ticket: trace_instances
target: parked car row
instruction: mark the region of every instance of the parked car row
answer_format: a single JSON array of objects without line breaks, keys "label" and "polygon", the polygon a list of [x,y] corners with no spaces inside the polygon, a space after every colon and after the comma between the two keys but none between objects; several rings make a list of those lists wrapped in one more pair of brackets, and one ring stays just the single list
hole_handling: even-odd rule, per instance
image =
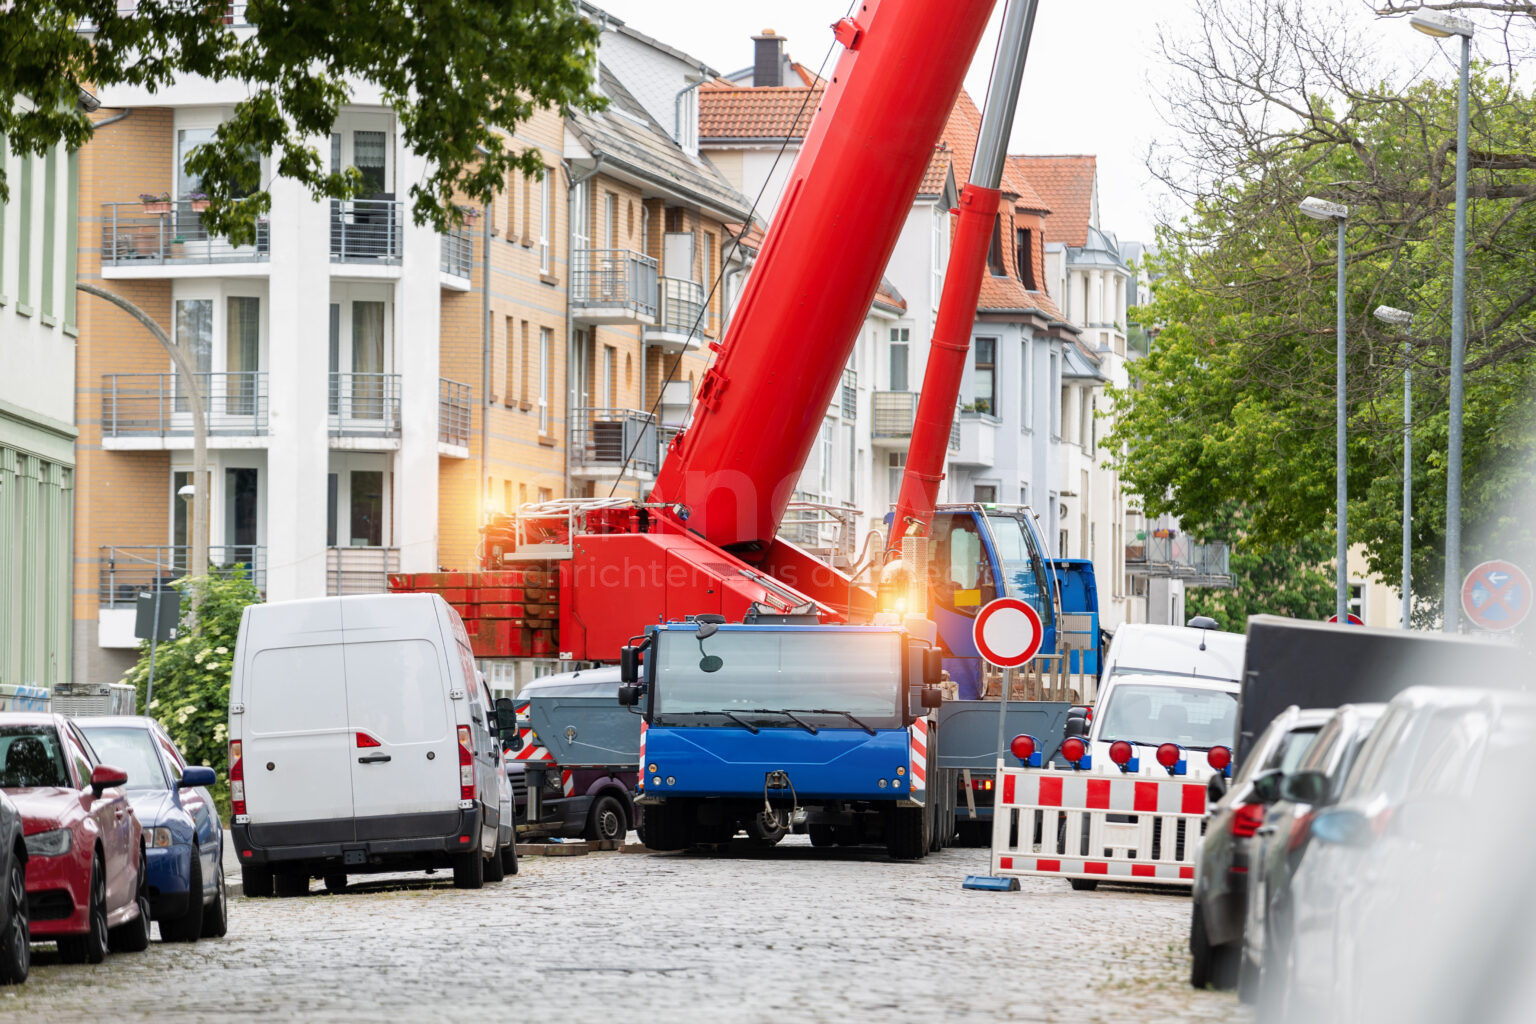
[{"label": "parked car row", "polygon": [[24,982],[30,970],[32,942],[55,942],[61,960],[72,963],[101,963],[109,951],[139,952],[149,947],[152,920],[160,922],[162,939],[189,941],[226,934],[227,913],[221,864],[223,830],[206,787],[215,781],[213,769],[189,765],[158,724],[140,716],[75,720],[49,713],[2,713],[0,717],[0,866],[5,881],[0,916],[0,983]]},{"label": "parked car row", "polygon": [[1445,965],[1487,933],[1486,918],[1499,915],[1501,885],[1522,878],[1534,819],[1519,761],[1536,736],[1536,703],[1529,695],[1501,690],[1415,686],[1382,703],[1347,704],[1328,712],[1289,707],[1259,736],[1229,787],[1211,780],[1214,797],[1196,872],[1191,928],[1192,984],[1237,988],[1244,1001],[1257,1002],[1262,1021],[1396,1021],[1456,1018],[1480,987]]}]

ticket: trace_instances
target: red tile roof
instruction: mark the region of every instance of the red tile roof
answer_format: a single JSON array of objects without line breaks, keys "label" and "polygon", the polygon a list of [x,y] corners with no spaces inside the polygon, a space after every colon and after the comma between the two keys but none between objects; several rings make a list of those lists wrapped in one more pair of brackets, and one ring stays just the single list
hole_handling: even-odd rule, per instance
[{"label": "red tile roof", "polygon": [[823,89],[819,87],[789,86],[777,87],[741,87],[718,79],[701,86],[699,90],[699,138],[718,140],[804,138],[821,100]]},{"label": "red tile roof", "polygon": [[889,280],[882,276],[874,301],[875,303],[893,309],[903,311],[907,310],[907,302],[899,293]]},{"label": "red tile roof", "polygon": [[962,88],[919,187],[919,195],[937,195],[942,192],[948,170],[953,166],[956,186],[962,188],[968,177],[980,126],[980,113],[967,93]]},{"label": "red tile roof", "polygon": [[1051,208],[1044,200],[1027,179],[1011,157],[1005,163],[1001,184],[1002,191],[1016,196],[1015,208],[1020,210],[1043,213],[1049,213]]},{"label": "red tile roof", "polygon": [[742,248],[756,252],[761,250],[765,237],[764,229],[755,221],[748,229],[741,223],[728,223],[723,225],[729,233],[739,244]]},{"label": "red tile roof", "polygon": [[1045,224],[1045,237],[1048,242],[1060,242],[1077,248],[1085,245],[1090,224],[1096,167],[1096,157],[1091,155],[1070,155],[1066,156],[1009,156],[1006,162],[1009,167],[1028,181],[1052,212]]}]

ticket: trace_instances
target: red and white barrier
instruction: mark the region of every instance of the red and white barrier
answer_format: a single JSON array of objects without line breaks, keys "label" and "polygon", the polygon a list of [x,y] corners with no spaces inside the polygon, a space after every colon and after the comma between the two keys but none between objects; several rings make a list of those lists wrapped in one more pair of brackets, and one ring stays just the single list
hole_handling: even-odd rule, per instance
[{"label": "red and white barrier", "polygon": [[995,795],[991,874],[995,876],[1035,875],[1185,886],[1192,885],[1206,806],[1205,784],[1174,778],[1164,780],[1044,769],[1004,768]]},{"label": "red and white barrier", "polygon": [[549,749],[540,744],[536,735],[530,727],[520,727],[519,732],[522,745],[508,755],[512,760],[527,762],[548,762],[553,761],[553,756]]},{"label": "red and white barrier", "polygon": [[909,728],[909,751],[910,793],[919,794],[926,789],[926,779],[928,732],[928,719],[920,718],[915,720]]}]

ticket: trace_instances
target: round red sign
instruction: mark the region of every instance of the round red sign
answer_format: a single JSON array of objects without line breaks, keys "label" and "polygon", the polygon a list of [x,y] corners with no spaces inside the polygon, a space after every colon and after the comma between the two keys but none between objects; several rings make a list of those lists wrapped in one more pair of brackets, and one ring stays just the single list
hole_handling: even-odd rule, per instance
[{"label": "round red sign", "polygon": [[1533,601],[1533,590],[1531,580],[1520,567],[1503,560],[1490,560],[1477,565],[1467,574],[1462,587],[1462,607],[1473,624],[1483,629],[1496,631],[1509,630],[1519,626],[1530,612]]},{"label": "round red sign", "polygon": [[1025,664],[1039,652],[1043,639],[1043,626],[1038,613],[1027,603],[1019,599],[1006,597],[996,599],[980,609],[973,628],[973,639],[980,654],[988,663],[1001,668],[1013,668]]}]

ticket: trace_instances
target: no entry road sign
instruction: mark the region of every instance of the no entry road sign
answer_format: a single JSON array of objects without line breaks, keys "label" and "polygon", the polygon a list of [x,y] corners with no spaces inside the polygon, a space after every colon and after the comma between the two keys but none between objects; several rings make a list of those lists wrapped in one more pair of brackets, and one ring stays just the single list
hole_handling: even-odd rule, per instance
[{"label": "no entry road sign", "polygon": [[1531,580],[1520,568],[1509,562],[1501,560],[1489,560],[1474,567],[1465,578],[1461,594],[1462,606],[1471,622],[1482,629],[1500,631],[1516,628],[1530,612],[1534,596]]},{"label": "no entry road sign", "polygon": [[[1346,623],[1352,625],[1364,625],[1363,620],[1352,612],[1347,614]],[[1326,621],[1330,623],[1338,623],[1337,613],[1329,617]]]},{"label": "no entry road sign", "polygon": [[973,637],[978,650],[987,662],[999,668],[1013,668],[1025,664],[1038,653],[1043,640],[1043,629],[1039,614],[1023,600],[1005,597],[996,599],[980,609],[973,628]]}]

